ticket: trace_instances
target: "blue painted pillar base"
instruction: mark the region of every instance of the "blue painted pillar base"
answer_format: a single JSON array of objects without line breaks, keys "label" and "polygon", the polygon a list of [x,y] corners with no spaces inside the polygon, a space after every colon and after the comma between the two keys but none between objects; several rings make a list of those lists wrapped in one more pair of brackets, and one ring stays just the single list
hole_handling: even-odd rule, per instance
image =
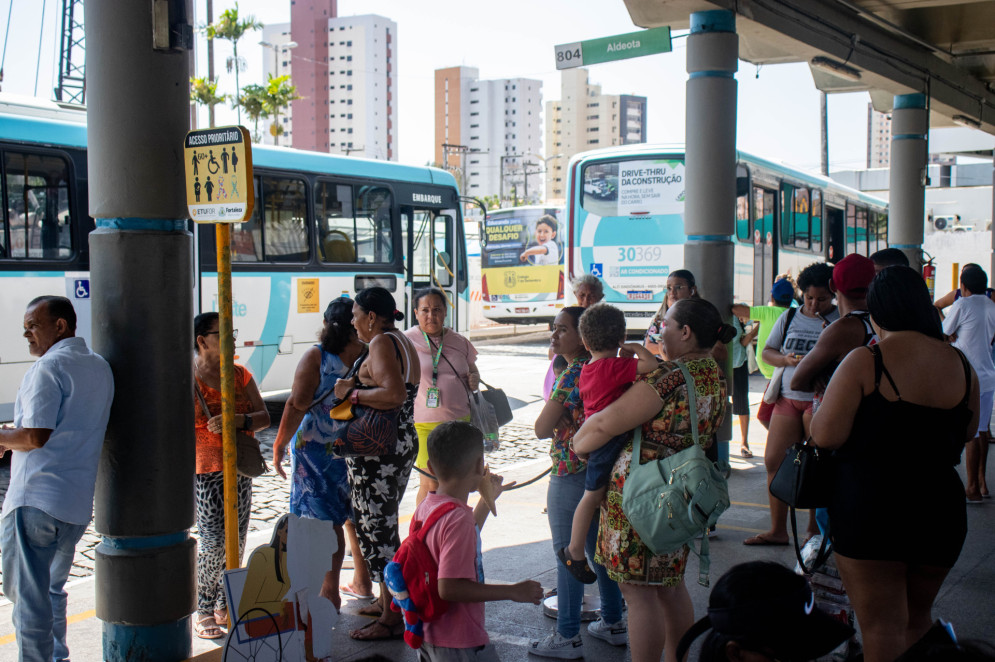
[{"label": "blue painted pillar base", "polygon": [[191,617],[187,616],[175,622],[153,626],[142,626],[104,623],[102,638],[104,658],[105,662],[175,662],[188,659],[193,654],[190,636]]}]

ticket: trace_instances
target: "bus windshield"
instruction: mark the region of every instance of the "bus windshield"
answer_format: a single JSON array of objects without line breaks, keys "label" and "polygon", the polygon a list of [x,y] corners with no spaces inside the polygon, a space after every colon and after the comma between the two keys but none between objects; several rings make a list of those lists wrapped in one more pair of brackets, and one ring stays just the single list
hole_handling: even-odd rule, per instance
[{"label": "bus windshield", "polygon": [[498,210],[487,215],[481,229],[481,267],[487,295],[492,302],[521,302],[553,300],[557,298],[563,261],[563,241],[560,225],[561,208],[532,208]]},{"label": "bus windshield", "polygon": [[605,300],[611,302],[662,302],[666,278],[672,270],[680,268],[683,262],[684,226],[684,163],[682,158],[662,157],[590,162],[584,166],[581,174],[580,209],[573,241],[582,261],[573,271],[598,275],[605,283]]}]

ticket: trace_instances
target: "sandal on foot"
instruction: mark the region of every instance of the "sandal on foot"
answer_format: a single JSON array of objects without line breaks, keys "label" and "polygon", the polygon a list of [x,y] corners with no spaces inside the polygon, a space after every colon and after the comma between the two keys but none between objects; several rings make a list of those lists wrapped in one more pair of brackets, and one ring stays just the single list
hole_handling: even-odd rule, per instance
[{"label": "sandal on foot", "polygon": [[790,543],[788,540],[782,541],[777,541],[769,539],[763,534],[758,534],[744,540],[742,544],[749,546],[786,546]]},{"label": "sandal on foot", "polygon": [[213,615],[205,615],[198,618],[194,626],[196,637],[207,640],[216,640],[224,637],[225,633],[217,623]]},{"label": "sandal on foot", "polygon": [[752,458],[755,456],[754,455],[750,449],[742,446],[741,451],[741,456],[744,458]]},{"label": "sandal on foot", "polygon": [[352,639],[365,641],[398,639],[403,636],[405,628],[403,621],[393,625],[387,625],[379,620],[375,620],[349,634]]},{"label": "sandal on foot", "polygon": [[574,578],[585,584],[593,584],[597,582],[597,576],[591,568],[585,559],[575,560],[568,556],[567,548],[562,548],[557,552],[557,556]]},{"label": "sandal on foot", "polygon": [[339,592],[345,595],[362,600],[374,600],[375,596],[371,593],[367,594],[362,593],[354,589],[351,584],[347,584],[339,588]]}]

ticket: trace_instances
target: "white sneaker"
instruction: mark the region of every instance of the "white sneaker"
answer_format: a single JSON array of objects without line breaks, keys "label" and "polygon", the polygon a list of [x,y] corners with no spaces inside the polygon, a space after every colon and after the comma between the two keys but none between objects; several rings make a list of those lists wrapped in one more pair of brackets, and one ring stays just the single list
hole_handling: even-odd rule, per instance
[{"label": "white sneaker", "polygon": [[565,638],[555,631],[543,639],[531,642],[528,652],[537,656],[564,659],[583,659],[583,643],[579,634],[571,638]]},{"label": "white sneaker", "polygon": [[590,623],[587,628],[590,635],[616,646],[625,646],[628,642],[626,621],[622,620],[613,624],[607,624],[601,617],[598,620]]}]

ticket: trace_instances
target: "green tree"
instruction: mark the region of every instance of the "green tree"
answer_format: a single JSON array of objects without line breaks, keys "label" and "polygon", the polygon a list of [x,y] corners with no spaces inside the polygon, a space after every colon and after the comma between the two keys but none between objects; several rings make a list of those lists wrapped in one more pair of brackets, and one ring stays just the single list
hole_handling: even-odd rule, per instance
[{"label": "green tree", "polygon": [[268,114],[274,118],[270,131],[274,138],[274,144],[279,144],[279,137],[285,131],[279,121],[281,111],[287,110],[293,100],[301,98],[297,93],[297,87],[290,84],[290,75],[274,77],[270,74],[266,88],[266,99],[265,104]]},{"label": "green tree", "polygon": [[[227,59],[226,64],[229,73],[234,71],[236,82],[236,98],[241,97],[241,89],[239,83],[239,71],[245,69],[245,60],[238,55],[237,46],[238,42],[247,31],[262,29],[263,25],[252,16],[240,17],[237,1],[234,8],[225,10],[215,23],[206,26],[206,35],[209,40],[219,38],[232,42],[233,55]],[[241,104],[237,104],[240,124]]]},{"label": "green tree", "polygon": [[253,140],[258,143],[261,138],[258,127],[258,123],[260,119],[269,117],[267,88],[261,85],[255,84],[251,84],[246,86],[236,100],[234,105],[246,111],[247,115],[254,123]]},{"label": "green tree", "polygon": [[192,103],[207,106],[210,111],[216,105],[222,103],[226,100],[226,95],[217,95],[217,89],[218,83],[216,79],[212,81],[205,77],[195,78],[190,78],[190,99]]},{"label": "green tree", "polygon": [[500,209],[501,205],[501,201],[497,195],[488,195],[486,196],[482,196],[480,199],[484,204],[488,210]]}]

